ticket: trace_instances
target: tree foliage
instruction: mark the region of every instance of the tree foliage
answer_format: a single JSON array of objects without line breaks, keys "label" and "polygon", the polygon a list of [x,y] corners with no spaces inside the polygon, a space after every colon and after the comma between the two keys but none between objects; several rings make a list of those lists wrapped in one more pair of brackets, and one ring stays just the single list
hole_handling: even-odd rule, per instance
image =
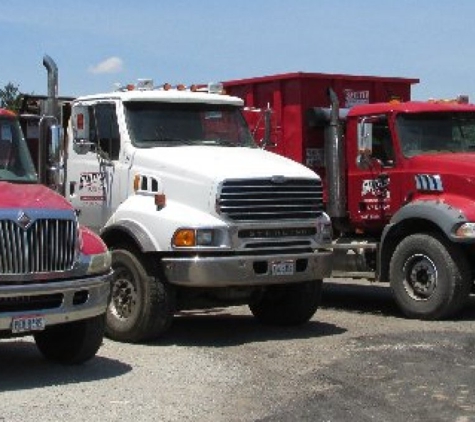
[{"label": "tree foliage", "polygon": [[18,86],[10,82],[2,89],[0,89],[0,107],[8,109],[18,113],[21,105],[21,93]]}]

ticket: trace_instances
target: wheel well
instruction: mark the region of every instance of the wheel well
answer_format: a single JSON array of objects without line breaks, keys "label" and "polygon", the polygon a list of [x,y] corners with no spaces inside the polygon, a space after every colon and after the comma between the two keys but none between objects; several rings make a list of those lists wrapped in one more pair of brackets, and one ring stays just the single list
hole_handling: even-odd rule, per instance
[{"label": "wheel well", "polygon": [[148,273],[158,277],[162,280],[165,280],[162,268],[158,263],[160,262],[159,255],[154,252],[145,252],[138,241],[131,233],[126,230],[116,229],[103,233],[101,237],[110,251],[115,248],[124,249],[135,255],[142,263],[145,267]]},{"label": "wheel well", "polygon": [[442,236],[446,237],[444,233],[439,226],[428,220],[417,218],[405,220],[392,227],[385,237],[380,254],[379,280],[385,282],[389,282],[389,266],[391,258],[395,249],[402,239],[410,235],[417,233],[437,233]]},{"label": "wheel well", "polygon": [[105,233],[101,235],[102,240],[104,241],[109,249],[112,249],[120,245],[127,245],[126,249],[131,250],[135,250],[139,252],[143,252],[141,247],[137,240],[128,232],[124,230],[116,229],[117,230],[112,230]]}]

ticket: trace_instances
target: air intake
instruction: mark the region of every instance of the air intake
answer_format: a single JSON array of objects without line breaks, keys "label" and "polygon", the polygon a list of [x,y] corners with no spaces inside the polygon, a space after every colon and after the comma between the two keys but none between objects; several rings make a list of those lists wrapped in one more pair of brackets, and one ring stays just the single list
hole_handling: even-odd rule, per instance
[{"label": "air intake", "polygon": [[323,193],[321,181],[317,179],[279,178],[267,178],[265,179],[241,179],[224,181],[218,194],[217,205],[218,212],[230,220],[251,222],[256,221],[280,220],[285,221],[315,219],[323,209]]}]

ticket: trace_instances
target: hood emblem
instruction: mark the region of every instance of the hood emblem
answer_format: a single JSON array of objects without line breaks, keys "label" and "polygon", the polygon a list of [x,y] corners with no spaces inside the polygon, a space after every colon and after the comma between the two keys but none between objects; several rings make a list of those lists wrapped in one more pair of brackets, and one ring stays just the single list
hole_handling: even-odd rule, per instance
[{"label": "hood emblem", "polygon": [[286,177],[282,175],[275,175],[271,177],[271,182],[275,184],[284,184],[286,181]]},{"label": "hood emblem", "polygon": [[24,211],[20,212],[17,218],[17,224],[24,230],[28,229],[31,225],[33,221]]}]

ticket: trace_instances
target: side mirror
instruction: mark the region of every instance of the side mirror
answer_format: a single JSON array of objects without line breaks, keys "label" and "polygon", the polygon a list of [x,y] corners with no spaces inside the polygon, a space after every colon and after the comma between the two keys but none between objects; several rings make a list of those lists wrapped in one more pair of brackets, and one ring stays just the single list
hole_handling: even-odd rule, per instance
[{"label": "side mirror", "polygon": [[49,129],[47,163],[47,172],[46,176],[47,180],[47,185],[58,192],[62,193],[64,188],[64,182],[65,178],[64,171],[64,132],[62,127],[57,125],[52,125]]}]

